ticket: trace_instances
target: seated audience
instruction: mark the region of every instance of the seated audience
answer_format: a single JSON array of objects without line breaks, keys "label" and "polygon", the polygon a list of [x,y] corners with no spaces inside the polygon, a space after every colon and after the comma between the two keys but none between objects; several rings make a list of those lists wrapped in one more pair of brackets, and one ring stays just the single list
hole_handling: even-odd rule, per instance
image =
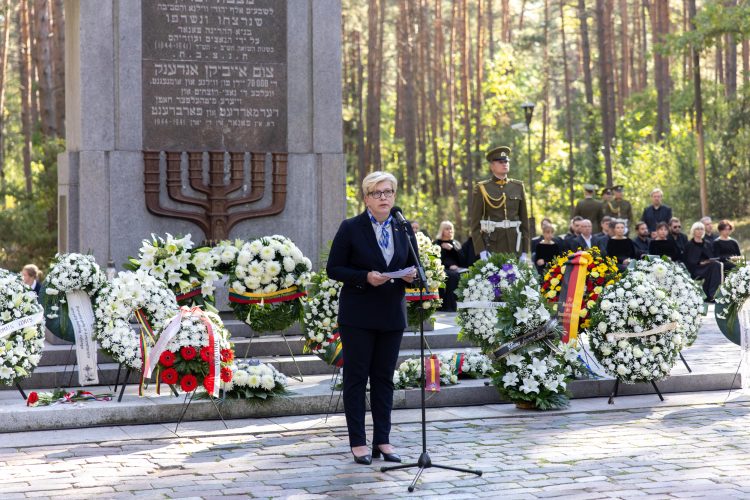
[{"label": "seated audience", "polygon": [[733,230],[733,226],[729,220],[721,220],[718,225],[719,236],[712,241],[714,253],[724,265],[724,270],[725,274],[736,266],[733,258],[741,257],[741,252],[738,242],[729,236]]},{"label": "seated audience", "polygon": [[687,268],[693,278],[698,279],[703,279],[703,289],[706,295],[708,302],[713,302],[715,294],[721,283],[722,277],[722,265],[714,255],[713,248],[710,242],[704,240],[703,236],[705,231],[704,226],[701,222],[696,222],[691,226],[689,237],[684,256],[684,261]]},{"label": "seated audience", "polygon": [[563,251],[562,247],[555,241],[554,236],[555,227],[551,224],[543,225],[541,241],[539,241],[532,255],[532,258],[539,274],[543,277],[546,266],[557,256],[560,255]]},{"label": "seated audience", "polygon": [[622,270],[626,269],[631,260],[636,258],[636,251],[633,242],[625,236],[626,227],[623,222],[618,221],[614,225],[614,235],[607,241],[606,252],[608,256],[616,258],[618,269]]},{"label": "seated audience", "polygon": [[701,217],[700,222],[704,224],[705,230],[704,240],[712,242],[716,239],[719,235],[713,232],[713,224],[712,220],[710,216],[706,216],[702,218]]},{"label": "seated audience", "polygon": [[443,301],[440,311],[455,312],[457,299],[455,293],[459,283],[460,278],[460,274],[459,270],[463,267],[464,262],[461,252],[461,245],[458,241],[454,239],[454,225],[449,221],[444,221],[440,224],[437,237],[433,243],[441,247],[441,260],[447,275],[446,288],[438,290]]},{"label": "seated audience", "polygon": [[640,221],[635,224],[636,236],[632,239],[636,253],[636,259],[640,259],[645,255],[649,255],[649,246],[651,239],[649,236],[650,234],[648,227],[645,222]]},{"label": "seated audience", "polygon": [[674,261],[681,261],[681,254],[674,240],[669,238],[668,237],[669,228],[667,222],[659,222],[656,226],[655,237],[651,241],[649,245],[649,254],[652,255],[661,256],[665,255]]}]

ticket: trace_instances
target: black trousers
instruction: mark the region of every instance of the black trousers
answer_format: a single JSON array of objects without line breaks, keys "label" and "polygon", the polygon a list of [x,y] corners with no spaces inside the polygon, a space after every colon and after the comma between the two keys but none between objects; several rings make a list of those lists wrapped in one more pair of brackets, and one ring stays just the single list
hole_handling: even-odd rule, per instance
[{"label": "black trousers", "polygon": [[722,274],[722,267],[720,263],[712,260],[708,265],[700,265],[696,267],[693,273],[693,278],[703,278],[703,289],[708,299],[713,299],[716,292],[721,284]]},{"label": "black trousers", "polygon": [[454,270],[446,269],[445,271],[447,276],[446,287],[439,289],[439,294],[443,301],[441,308],[441,310],[449,312],[455,312],[457,309],[457,297],[455,293],[458,287],[460,279],[460,273]]},{"label": "black trousers", "polygon": [[344,363],[343,368],[343,399],[350,443],[350,447],[367,446],[365,427],[365,396],[368,377],[370,382],[370,401],[373,424],[372,445],[389,444],[389,435],[391,428],[391,414],[394,388],[393,377],[399,352],[403,330],[393,331],[372,330],[340,325],[339,330],[342,343]]}]

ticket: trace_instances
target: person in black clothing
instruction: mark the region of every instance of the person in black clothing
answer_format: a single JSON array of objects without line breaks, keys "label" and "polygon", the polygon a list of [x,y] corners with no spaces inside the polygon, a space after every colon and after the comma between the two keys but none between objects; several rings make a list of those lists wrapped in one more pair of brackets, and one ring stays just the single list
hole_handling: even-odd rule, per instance
[{"label": "person in black clothing", "polygon": [[635,258],[636,253],[634,243],[625,236],[626,227],[623,222],[617,221],[614,226],[614,236],[608,239],[607,246],[607,255],[616,258],[618,268],[622,271],[626,269],[631,260]]},{"label": "person in black clothing", "polygon": [[447,274],[446,287],[439,290],[440,295],[443,300],[440,310],[450,312],[455,312],[457,299],[455,293],[459,283],[460,277],[460,270],[463,266],[463,257],[461,251],[461,244],[454,239],[454,225],[449,221],[444,221],[440,223],[437,237],[434,241],[435,244],[441,247],[441,261]]},{"label": "person in black clothing", "polygon": [[649,246],[651,239],[649,236],[649,232],[648,227],[645,222],[640,221],[635,224],[636,236],[632,239],[636,253],[636,259],[640,259],[645,255],[649,255]]},{"label": "person in black clothing", "polygon": [[712,244],[715,255],[720,259],[724,266],[724,270],[725,274],[736,266],[733,257],[741,257],[741,253],[738,242],[729,236],[733,230],[733,226],[729,220],[723,220],[718,223],[719,236],[713,240]]},{"label": "person in black clothing", "polygon": [[470,235],[462,245],[461,250],[462,257],[462,261],[467,268],[471,266],[478,260],[479,260],[479,256],[475,254],[473,242]]},{"label": "person in black clothing", "polygon": [[601,223],[602,232],[592,236],[592,246],[598,246],[603,257],[607,255],[607,243],[614,234],[614,225],[610,216],[603,216]]},{"label": "person in black clothing", "polygon": [[32,289],[37,296],[38,296],[41,290],[42,273],[41,273],[36,265],[32,264],[26,264],[22,269],[21,275],[24,282],[27,286]]},{"label": "person in black clothing", "polygon": [[[536,249],[536,245],[543,239],[543,235],[534,237],[531,241],[531,249],[532,255]],[[548,217],[544,217],[541,222],[542,233],[544,230],[545,226],[552,225],[552,221]],[[557,243],[560,248],[564,248],[563,238],[557,236],[553,236],[552,240]]]},{"label": "person in black clothing", "polygon": [[704,240],[712,242],[712,243],[718,238],[719,234],[713,232],[713,224],[712,220],[710,216],[705,216],[700,219],[700,222],[704,224],[705,231]]},{"label": "person in black clothing", "polygon": [[703,278],[703,289],[707,297],[707,302],[713,302],[715,294],[721,283],[722,277],[723,267],[714,254],[713,248],[710,242],[704,240],[703,236],[705,232],[704,226],[701,222],[697,222],[692,225],[690,232],[690,238],[686,247],[684,258],[685,265],[693,278],[698,279]]},{"label": "person in black clothing", "polygon": [[654,238],[657,224],[660,222],[668,223],[672,217],[672,209],[666,205],[662,204],[663,194],[662,190],[656,187],[651,193],[652,204],[644,209],[641,219],[647,224],[652,238]]},{"label": "person in black clothing", "polygon": [[681,231],[682,228],[680,219],[673,217],[669,222],[669,233],[668,238],[674,240],[679,251],[681,255],[684,254],[686,245],[688,241],[688,237],[683,233]]},{"label": "person in black clothing", "polygon": [[649,243],[649,254],[660,256],[667,255],[672,261],[677,261],[681,260],[681,255],[674,241],[674,240],[668,238],[668,226],[666,222],[661,222],[656,225],[655,238]]},{"label": "person in black clothing", "polygon": [[545,269],[549,263],[557,256],[563,253],[562,247],[555,241],[554,236],[555,227],[549,224],[542,227],[542,240],[538,243],[532,256],[535,265],[538,273],[542,276],[544,276]]},{"label": "person in black clothing", "polygon": [[580,216],[575,216],[570,220],[569,230],[564,237],[563,241],[564,249],[570,249],[571,245],[573,244],[573,240],[577,238],[580,233],[580,222],[584,219]]}]

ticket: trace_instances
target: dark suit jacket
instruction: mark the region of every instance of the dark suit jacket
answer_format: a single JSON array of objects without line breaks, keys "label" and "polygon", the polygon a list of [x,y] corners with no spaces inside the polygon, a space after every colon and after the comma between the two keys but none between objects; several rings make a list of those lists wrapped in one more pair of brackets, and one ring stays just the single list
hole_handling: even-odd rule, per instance
[{"label": "dark suit jacket", "polygon": [[393,226],[394,254],[391,262],[387,266],[377,241],[369,216],[366,212],[342,222],[333,241],[326,268],[329,277],[343,283],[339,299],[338,324],[367,329],[386,331],[403,330],[407,327],[405,294],[406,282],[399,278],[375,287],[367,283],[367,274],[371,271],[385,272],[398,270],[415,264],[408,246],[408,238],[412,238],[412,244],[417,248],[416,240],[410,227]]},{"label": "dark suit jacket", "polygon": [[663,204],[657,209],[655,209],[652,204],[645,208],[642,215],[641,220],[647,224],[649,231],[653,233],[656,229],[656,225],[660,222],[664,222],[669,223],[669,221],[672,217],[672,209],[668,206]]},{"label": "dark suit jacket", "polygon": [[[569,249],[575,252],[579,247],[584,250],[590,248],[586,243],[584,239],[580,234],[574,238],[569,239],[567,242]],[[591,241],[591,245],[594,245],[593,235]]]}]

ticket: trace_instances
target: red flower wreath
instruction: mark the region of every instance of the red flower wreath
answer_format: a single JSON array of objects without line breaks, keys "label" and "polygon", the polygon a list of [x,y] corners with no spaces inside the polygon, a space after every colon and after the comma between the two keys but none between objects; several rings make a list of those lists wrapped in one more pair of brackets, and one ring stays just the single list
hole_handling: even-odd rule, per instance
[{"label": "red flower wreath", "polygon": [[200,348],[200,355],[202,360],[206,362],[209,362],[213,354],[211,350],[208,346],[207,346]]},{"label": "red flower wreath", "polygon": [[183,359],[188,361],[193,359],[196,357],[197,353],[196,349],[192,346],[186,346],[181,348],[180,353]]},{"label": "red flower wreath", "polygon": [[161,373],[161,381],[166,384],[170,385],[175,384],[178,380],[179,376],[177,372],[174,368],[168,368]]},{"label": "red flower wreath", "polygon": [[171,367],[174,363],[176,359],[176,357],[174,353],[170,351],[164,351],[160,356],[160,360],[159,360],[162,365],[166,367]]},{"label": "red flower wreath", "polygon": [[221,361],[225,363],[231,363],[234,359],[234,352],[230,349],[221,349]]},{"label": "red flower wreath", "polygon": [[232,380],[233,374],[233,373],[231,369],[227,367],[222,367],[220,377],[221,375],[221,379],[224,383],[228,383]]}]

